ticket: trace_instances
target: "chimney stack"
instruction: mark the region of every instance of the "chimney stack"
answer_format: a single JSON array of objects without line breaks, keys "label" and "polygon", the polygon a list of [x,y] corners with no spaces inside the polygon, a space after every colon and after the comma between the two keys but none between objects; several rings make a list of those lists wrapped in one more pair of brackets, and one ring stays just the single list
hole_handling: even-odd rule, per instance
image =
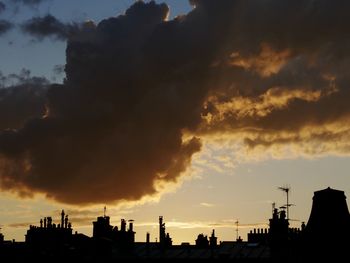
[{"label": "chimney stack", "polygon": [[146,243],[149,244],[150,242],[150,234],[148,231],[146,234]]}]

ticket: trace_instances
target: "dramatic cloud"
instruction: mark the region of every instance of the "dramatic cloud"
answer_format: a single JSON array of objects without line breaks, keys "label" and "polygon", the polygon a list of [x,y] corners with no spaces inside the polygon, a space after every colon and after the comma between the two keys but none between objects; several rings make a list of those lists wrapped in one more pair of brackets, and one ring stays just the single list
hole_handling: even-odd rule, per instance
[{"label": "dramatic cloud", "polygon": [[6,10],[6,5],[2,2],[0,0],[0,14]]},{"label": "dramatic cloud", "polygon": [[11,28],[12,30],[13,24],[11,22],[4,20],[0,19],[0,36],[5,33],[9,31]]},{"label": "dramatic cloud", "polygon": [[115,201],[136,200],[148,195],[154,195],[170,182],[176,182],[190,164],[193,154],[201,150],[201,142],[222,136],[231,137],[250,149],[297,145],[299,151],[309,154],[350,154],[350,111],[349,96],[350,36],[348,32],[350,1],[311,0],[293,1],[267,0],[192,0],[191,4],[196,7],[188,14],[168,21],[168,7],[164,4],[136,2],[123,15],[103,20],[98,24],[88,22],[80,26],[74,34],[68,34],[65,25],[54,19],[50,29],[38,27],[30,32],[42,37],[50,35],[60,38],[68,38],[64,84],[51,86],[48,91],[45,116],[29,121],[20,129],[3,131],[0,135],[0,164],[2,189],[27,194],[40,192],[55,200],[74,204],[103,203]]},{"label": "dramatic cloud", "polygon": [[[178,108],[184,97],[188,97],[188,103],[192,103],[191,98],[197,97],[188,87],[192,84],[184,79],[178,84],[182,91],[177,95],[177,88],[161,84],[152,74],[155,68],[151,68],[145,57],[143,62],[140,56],[146,41],[158,26],[167,18],[168,10],[166,4],[158,5],[152,2],[148,4],[137,2],[122,16],[105,20],[96,26],[88,22],[81,31],[81,35],[73,38],[68,42],[66,71],[67,77],[64,85],[52,86],[48,92],[47,115],[27,123],[24,128],[14,131],[4,131],[0,137],[0,145],[2,156],[2,188],[14,191],[21,189],[21,195],[33,191],[45,193],[50,197],[60,201],[73,203],[106,202],[117,200],[137,200],[147,194],[154,194],[157,190],[156,182],[175,182],[177,178],[188,166],[193,153],[199,151],[200,145],[198,138],[182,139],[182,129],[191,123],[194,117],[198,123],[201,119],[199,114],[200,104],[197,113],[184,119],[179,115]],[[184,103],[182,113],[187,109]]]},{"label": "dramatic cloud", "polygon": [[35,17],[27,21],[21,25],[22,31],[31,35],[36,38],[40,40],[46,37],[51,37],[58,40],[65,40],[77,32],[79,27],[78,24],[70,23],[63,23],[53,16],[49,14],[43,17]]},{"label": "dramatic cloud", "polygon": [[45,113],[45,108],[46,92],[49,85],[48,81],[45,78],[31,77],[29,70],[24,70],[19,74],[12,74],[8,76],[3,76],[0,71],[0,130],[17,129],[22,128],[27,120],[42,117]]}]

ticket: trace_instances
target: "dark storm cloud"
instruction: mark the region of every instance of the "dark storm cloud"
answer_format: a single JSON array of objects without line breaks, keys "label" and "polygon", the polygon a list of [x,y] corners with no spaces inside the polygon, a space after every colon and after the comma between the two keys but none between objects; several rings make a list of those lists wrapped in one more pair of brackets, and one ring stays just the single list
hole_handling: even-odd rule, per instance
[{"label": "dark storm cloud", "polygon": [[4,34],[9,31],[9,30],[13,28],[13,24],[10,22],[6,20],[0,19],[0,37],[3,33]]},{"label": "dark storm cloud", "polygon": [[[193,153],[200,149],[199,139],[192,138],[182,141],[182,129],[188,124],[201,121],[199,114],[189,113],[185,119],[179,116],[179,109],[185,110],[191,107],[183,99],[188,97],[187,102],[192,104],[191,98],[198,97],[189,88],[192,83],[183,78],[169,87],[165,79],[160,83],[152,74],[156,73],[156,68],[148,63],[146,58],[142,58],[146,43],[158,25],[162,24],[168,13],[168,7],[162,4],[136,2],[123,16],[104,20],[96,26],[88,22],[81,30],[81,35],[75,36],[68,42],[66,67],[67,79],[65,84],[51,87],[48,93],[48,117],[31,121],[23,128],[13,132],[7,131],[0,136],[0,145],[2,156],[1,168],[5,172],[2,178],[2,188],[14,191],[21,189],[21,195],[33,191],[45,193],[50,197],[60,201],[72,203],[107,202],[118,200],[136,200],[148,194],[153,194],[157,192],[156,182],[176,182],[179,175],[189,164]],[[200,111],[199,104],[196,111]]]},{"label": "dark storm cloud", "polygon": [[[235,6],[232,10],[231,31],[225,44],[230,55],[226,61],[221,57],[217,62],[218,74],[221,78],[217,85],[223,87],[216,90],[208,103],[207,116],[211,119],[202,125],[204,133],[230,131],[244,137],[249,146],[271,146],[277,144],[295,143],[309,147],[308,142],[318,145],[322,152],[350,153],[348,141],[350,128],[347,124],[350,108],[347,99],[349,95],[349,75],[346,70],[350,61],[347,47],[350,43],[350,35],[347,28],[350,23],[347,13],[350,8],[350,3],[346,1],[333,2],[328,0],[308,1],[255,1],[235,1]],[[330,149],[330,143],[338,144],[338,149]],[[199,1],[206,4],[211,1]],[[228,63],[232,67],[225,67]]]},{"label": "dark storm cloud", "polygon": [[49,14],[43,17],[33,17],[32,19],[28,20],[21,25],[22,31],[29,34],[34,37],[40,40],[46,37],[51,37],[58,40],[65,40],[69,38],[73,34],[77,32],[79,27],[78,24],[72,23],[63,23],[53,16]]},{"label": "dark storm cloud", "polygon": [[2,2],[0,0],[0,14],[6,10],[6,5]]},{"label": "dark storm cloud", "polygon": [[64,84],[51,86],[48,92],[45,117],[29,121],[24,127],[15,131],[3,131],[0,136],[1,172],[1,187],[5,190],[18,192],[23,195],[39,191],[58,201],[76,204],[134,200],[157,193],[165,183],[176,182],[190,164],[192,156],[201,149],[200,136],[206,140],[214,135],[228,134],[252,147],[295,144],[304,145],[310,153],[315,145],[325,153],[350,153],[350,104],[346,102],[349,95],[349,21],[350,2],[343,0],[336,1],[316,0],[291,1],[269,0],[194,0],[190,3],[196,7],[188,14],[167,22],[168,7],[164,4],[136,2],[123,15],[106,19],[97,24],[87,22],[71,35],[59,30],[66,26],[53,18],[54,30],[35,30],[43,36],[50,35],[68,37]]},{"label": "dark storm cloud", "polygon": [[44,115],[45,111],[45,104],[46,92],[49,85],[48,81],[45,78],[31,77],[29,71],[24,70],[19,74],[13,74],[6,76],[0,73],[0,130],[17,129],[23,127],[26,122],[31,119],[38,118]]}]

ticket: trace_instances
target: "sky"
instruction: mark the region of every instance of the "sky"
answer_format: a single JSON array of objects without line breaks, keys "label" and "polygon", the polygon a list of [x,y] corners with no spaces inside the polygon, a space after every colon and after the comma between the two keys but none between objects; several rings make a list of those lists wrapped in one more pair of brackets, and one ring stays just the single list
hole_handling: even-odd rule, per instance
[{"label": "sky", "polygon": [[174,243],[189,242],[193,244],[198,234],[210,235],[213,228],[220,241],[233,241],[239,235],[246,241],[248,230],[267,227],[274,202],[278,208],[286,204],[286,194],[278,187],[290,187],[290,225],[297,228],[309,219],[314,191],[329,187],[350,193],[349,161],[350,145],[349,62],[349,36],[348,32],[350,3],[346,1],[316,0],[289,1],[271,0],[166,0],[162,1],[94,0],[0,0],[0,226],[5,238],[22,241],[30,224],[38,225],[41,218],[51,216],[58,222],[63,208],[69,216],[74,230],[92,236],[92,222],[106,210],[112,224],[119,226],[121,218],[135,220],[136,241],[146,241],[146,232],[150,232],[152,242],[158,237],[158,216],[163,216],[169,233]]}]

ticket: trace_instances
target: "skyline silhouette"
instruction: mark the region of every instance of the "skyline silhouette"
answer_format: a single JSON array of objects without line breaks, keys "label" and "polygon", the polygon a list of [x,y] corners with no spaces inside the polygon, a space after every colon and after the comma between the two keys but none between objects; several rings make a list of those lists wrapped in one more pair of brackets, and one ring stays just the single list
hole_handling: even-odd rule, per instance
[{"label": "skyline silhouette", "polygon": [[[68,228],[72,234],[72,223],[76,218],[77,223],[83,219],[79,217],[79,211],[72,210],[72,212],[75,216],[69,223],[68,219],[69,211],[65,214],[65,209],[61,209],[59,213],[61,217],[60,221],[50,216],[42,216],[38,222],[24,223],[20,223],[10,222],[6,227],[20,226],[25,228],[29,226],[34,229],[49,228]],[[213,231],[209,228],[216,227],[220,228],[223,226],[231,230],[231,235],[236,237],[237,239],[247,240],[246,236],[242,238],[239,234],[243,232],[247,236],[252,233],[251,227],[259,227],[255,230],[259,231],[263,228],[265,229],[269,225],[268,220],[266,222],[254,223],[240,222],[232,219],[231,221],[227,222],[222,221],[207,223],[209,224],[203,227],[209,231]],[[109,229],[110,221],[110,216],[107,216],[108,212],[107,212],[111,207],[113,210],[113,206],[106,207],[106,204],[103,208],[103,216],[100,216],[101,212],[101,208],[96,212],[98,220],[93,222],[91,217],[86,217],[87,227],[94,226],[99,223],[102,227],[101,231],[103,232],[103,229]],[[168,238],[170,243],[172,242],[170,237],[165,237],[170,234],[165,232],[165,223],[161,223],[163,219],[163,216],[159,216],[159,233],[163,231],[163,234],[158,236],[152,237],[152,241],[160,242],[166,238]],[[150,223],[146,223],[140,222],[140,226],[148,227],[152,227],[145,231],[150,239],[150,230],[156,225],[156,222]],[[278,209],[286,214],[288,205],[288,197],[286,205],[283,201],[277,202],[281,204]],[[122,218],[121,222],[122,227],[125,231],[127,221],[134,222],[134,219],[130,218]],[[186,224],[186,222],[172,222],[168,225],[172,228],[176,227],[176,223],[182,224]],[[296,224],[301,224],[302,220],[290,219],[290,221],[287,216],[287,220]],[[273,215],[276,206],[276,202],[272,202],[271,204],[273,208],[272,213]],[[94,229],[90,234],[82,233],[90,236],[95,236],[95,227]],[[275,187],[277,191],[282,189],[281,187]],[[190,228],[191,223],[187,222],[189,226],[183,229]],[[58,214],[56,210],[49,212]],[[195,239],[188,243],[196,243]],[[142,241],[144,238],[138,238],[138,241]],[[242,227],[247,229],[246,231],[242,231]],[[138,220],[136,220],[136,226],[139,224]],[[36,226],[39,221],[41,226]],[[26,241],[20,238],[18,241]],[[287,191],[291,190],[289,185]],[[87,212],[83,211],[80,213],[84,214]],[[134,236],[132,240],[136,240]],[[286,188],[287,186],[282,187],[282,188]],[[205,237],[202,232],[203,238]],[[41,215],[43,213],[39,211]],[[99,231],[97,226],[97,231]]]},{"label": "skyline silhouette", "polygon": [[[314,192],[313,203],[309,218],[307,221],[308,231],[321,233],[323,228],[329,225],[335,226],[340,229],[333,232],[340,232],[348,222],[349,212],[344,191],[337,190],[327,187],[325,190],[319,190]],[[40,225],[38,226],[30,224],[29,229],[56,229],[69,229],[72,234],[72,224],[68,218],[68,214],[62,209],[60,214],[62,218],[58,221],[57,219],[53,220],[51,216],[44,217],[39,220]],[[113,226],[110,230],[110,216],[107,215],[107,207],[105,206],[103,210],[103,216],[98,216],[97,221],[91,222],[94,230],[91,236],[103,236],[107,232],[113,229]],[[270,221],[277,217],[283,218],[287,222],[294,220],[287,217],[287,206],[283,205],[278,208],[277,209],[274,201],[272,204],[272,213]],[[159,216],[159,237],[158,241],[167,243],[169,241],[164,241],[169,234],[170,233],[165,233],[165,223],[163,223],[163,216]],[[129,222],[129,231],[133,232],[134,220],[135,219],[129,219],[121,218],[121,228],[122,232],[126,232],[127,222]],[[251,229],[249,234],[266,234],[266,228],[254,228],[254,233]],[[236,240],[241,239],[238,228],[239,224],[238,220],[231,227],[235,228],[236,236]],[[300,222],[301,229],[306,227],[305,222]],[[214,228],[211,233],[212,237],[215,231]],[[337,221],[337,219],[342,218],[342,221]],[[149,238],[149,232],[147,232],[147,238]],[[135,236],[131,239],[135,242]],[[252,223],[250,229],[255,225]],[[291,190],[289,186],[287,190]],[[202,237],[206,237],[201,233]],[[172,243],[169,238],[170,245]],[[278,187],[279,190],[282,187]]]},{"label": "skyline silhouette", "polygon": [[[179,245],[173,245],[170,233],[166,231],[166,225],[163,216],[159,216],[159,225],[158,238],[155,243],[150,241],[150,236],[148,231],[144,242],[135,242],[134,220],[129,220],[121,219],[119,228],[110,224],[110,218],[106,213],[105,208],[103,216],[99,216],[93,223],[93,236],[89,237],[76,231],[74,235],[72,225],[69,221],[67,214],[62,209],[60,223],[54,223],[52,217],[46,217],[40,220],[40,226],[30,225],[24,242],[7,241],[1,233],[0,238],[0,250],[5,259],[18,259],[29,256],[38,259],[47,259],[67,256],[73,259],[94,260],[98,258],[105,260],[117,259],[122,260],[160,259],[164,258],[178,260],[190,259],[195,260],[202,259],[225,260],[235,258],[238,262],[249,259],[255,261],[263,260],[267,262],[283,261],[288,262],[307,262],[313,260],[329,259],[329,260],[350,258],[347,252],[348,242],[343,242],[350,235],[350,216],[344,191],[328,188],[314,192],[312,209],[307,223],[302,222],[301,228],[290,228],[286,207],[274,208],[267,229],[260,228],[251,230],[245,242],[239,235],[235,240],[219,241],[213,228],[210,238],[202,233],[198,234],[194,244],[183,242]],[[324,232],[330,225],[334,225],[334,229]],[[25,253],[20,256],[15,254],[20,252]]]}]

